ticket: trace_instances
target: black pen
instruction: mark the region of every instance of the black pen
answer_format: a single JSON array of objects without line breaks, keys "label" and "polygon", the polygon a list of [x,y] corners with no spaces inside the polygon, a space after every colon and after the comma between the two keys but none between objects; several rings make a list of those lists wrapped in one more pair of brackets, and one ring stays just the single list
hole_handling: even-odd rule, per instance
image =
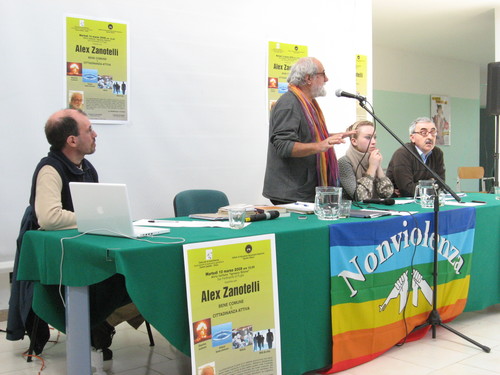
[{"label": "black pen", "polygon": [[487,202],[483,201],[473,200],[470,202],[476,203],[480,203],[484,204]]}]

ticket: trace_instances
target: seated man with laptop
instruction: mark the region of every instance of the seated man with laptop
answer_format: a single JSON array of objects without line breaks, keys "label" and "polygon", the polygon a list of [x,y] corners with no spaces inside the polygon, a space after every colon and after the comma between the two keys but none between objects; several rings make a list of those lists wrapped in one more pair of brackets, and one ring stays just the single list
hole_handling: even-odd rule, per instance
[{"label": "seated man with laptop", "polygon": [[[18,340],[24,338],[25,329],[30,334],[35,314],[31,309],[31,302],[33,285],[26,281],[20,282],[15,279],[23,233],[27,230],[37,229],[48,230],[59,230],[76,228],[76,220],[69,186],[70,182],[98,182],[98,176],[95,167],[84,157],[95,152],[97,135],[86,115],[82,111],[71,109],[63,109],[51,115],[45,126],[46,137],[51,147],[47,156],[41,159],[34,172],[31,189],[30,204],[24,215],[18,240],[8,318],[7,339]],[[98,321],[91,328],[91,344],[96,349],[102,349],[104,361],[112,358],[112,353],[109,347],[117,324],[126,321],[136,329],[145,321],[129,298],[126,290],[123,276],[118,274],[90,288],[91,320]],[[35,353],[39,355],[49,338],[48,325],[40,319],[39,327],[36,333]],[[109,291],[107,300],[92,303],[92,288]],[[99,316],[108,318],[106,320],[97,318]]]}]

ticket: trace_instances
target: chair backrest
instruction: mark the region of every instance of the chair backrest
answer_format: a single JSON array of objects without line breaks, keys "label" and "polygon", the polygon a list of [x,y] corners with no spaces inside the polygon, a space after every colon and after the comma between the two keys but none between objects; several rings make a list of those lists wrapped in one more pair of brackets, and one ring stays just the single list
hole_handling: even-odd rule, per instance
[{"label": "chair backrest", "polygon": [[484,168],[480,166],[476,167],[458,167],[458,178],[463,179],[480,179],[484,177]]},{"label": "chair backrest", "polygon": [[485,172],[483,167],[479,166],[477,167],[458,167],[457,174],[458,174],[457,183],[457,190],[461,192],[461,186],[460,181],[463,179],[478,179],[481,184],[480,192],[486,192],[486,185],[485,180],[494,180],[494,177],[484,177]]},{"label": "chair backrest", "polygon": [[176,217],[182,216],[186,216],[197,213],[216,213],[220,207],[230,205],[226,194],[221,191],[216,190],[196,189],[192,190],[186,190],[178,193],[174,198],[173,204],[174,206],[174,212]]}]

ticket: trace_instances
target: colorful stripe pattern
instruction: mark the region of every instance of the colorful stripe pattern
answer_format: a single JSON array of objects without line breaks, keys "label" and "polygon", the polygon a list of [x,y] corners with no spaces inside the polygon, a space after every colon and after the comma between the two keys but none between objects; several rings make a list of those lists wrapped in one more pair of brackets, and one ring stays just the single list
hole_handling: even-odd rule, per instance
[{"label": "colorful stripe pattern", "polygon": [[[315,99],[309,100],[301,90],[295,85],[289,84],[289,90],[296,96],[300,103],[305,116],[308,123],[312,138],[314,142],[321,142],[330,136],[330,135],[327,129],[324,117],[320,107]],[[340,186],[339,181],[339,176],[338,165],[336,155],[333,147],[331,147],[325,152],[317,153],[317,170],[318,182],[320,186]]]},{"label": "colorful stripe pattern", "polygon": [[[333,351],[333,364],[325,373],[335,373],[372,360],[403,340],[410,341],[422,337],[431,326],[411,332],[415,327],[425,324],[432,309],[433,295],[434,220],[432,212],[410,216],[405,216],[371,222],[363,222],[336,224],[330,227],[331,281]],[[439,218],[438,255],[438,280],[437,309],[443,322],[451,321],[462,312],[465,306],[468,292],[475,227],[475,209],[470,207],[461,209],[441,212]]]}]

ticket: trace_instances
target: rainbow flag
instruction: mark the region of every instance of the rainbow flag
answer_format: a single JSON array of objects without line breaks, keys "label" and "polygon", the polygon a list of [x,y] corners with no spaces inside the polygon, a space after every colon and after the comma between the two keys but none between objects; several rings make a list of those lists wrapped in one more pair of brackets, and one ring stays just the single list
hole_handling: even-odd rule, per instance
[{"label": "rainbow flag", "polygon": [[[409,216],[399,216],[384,220],[334,224],[330,226],[331,304],[333,347],[333,364],[323,373],[336,373],[372,360],[403,340],[410,341],[422,337],[431,326],[411,332],[414,328],[425,324],[432,309],[434,286],[433,274],[434,260],[434,213],[425,213]],[[451,321],[462,312],[465,306],[468,293],[475,228],[475,208],[469,207],[460,209],[444,211],[439,213],[437,303],[436,307],[443,322]]]}]

